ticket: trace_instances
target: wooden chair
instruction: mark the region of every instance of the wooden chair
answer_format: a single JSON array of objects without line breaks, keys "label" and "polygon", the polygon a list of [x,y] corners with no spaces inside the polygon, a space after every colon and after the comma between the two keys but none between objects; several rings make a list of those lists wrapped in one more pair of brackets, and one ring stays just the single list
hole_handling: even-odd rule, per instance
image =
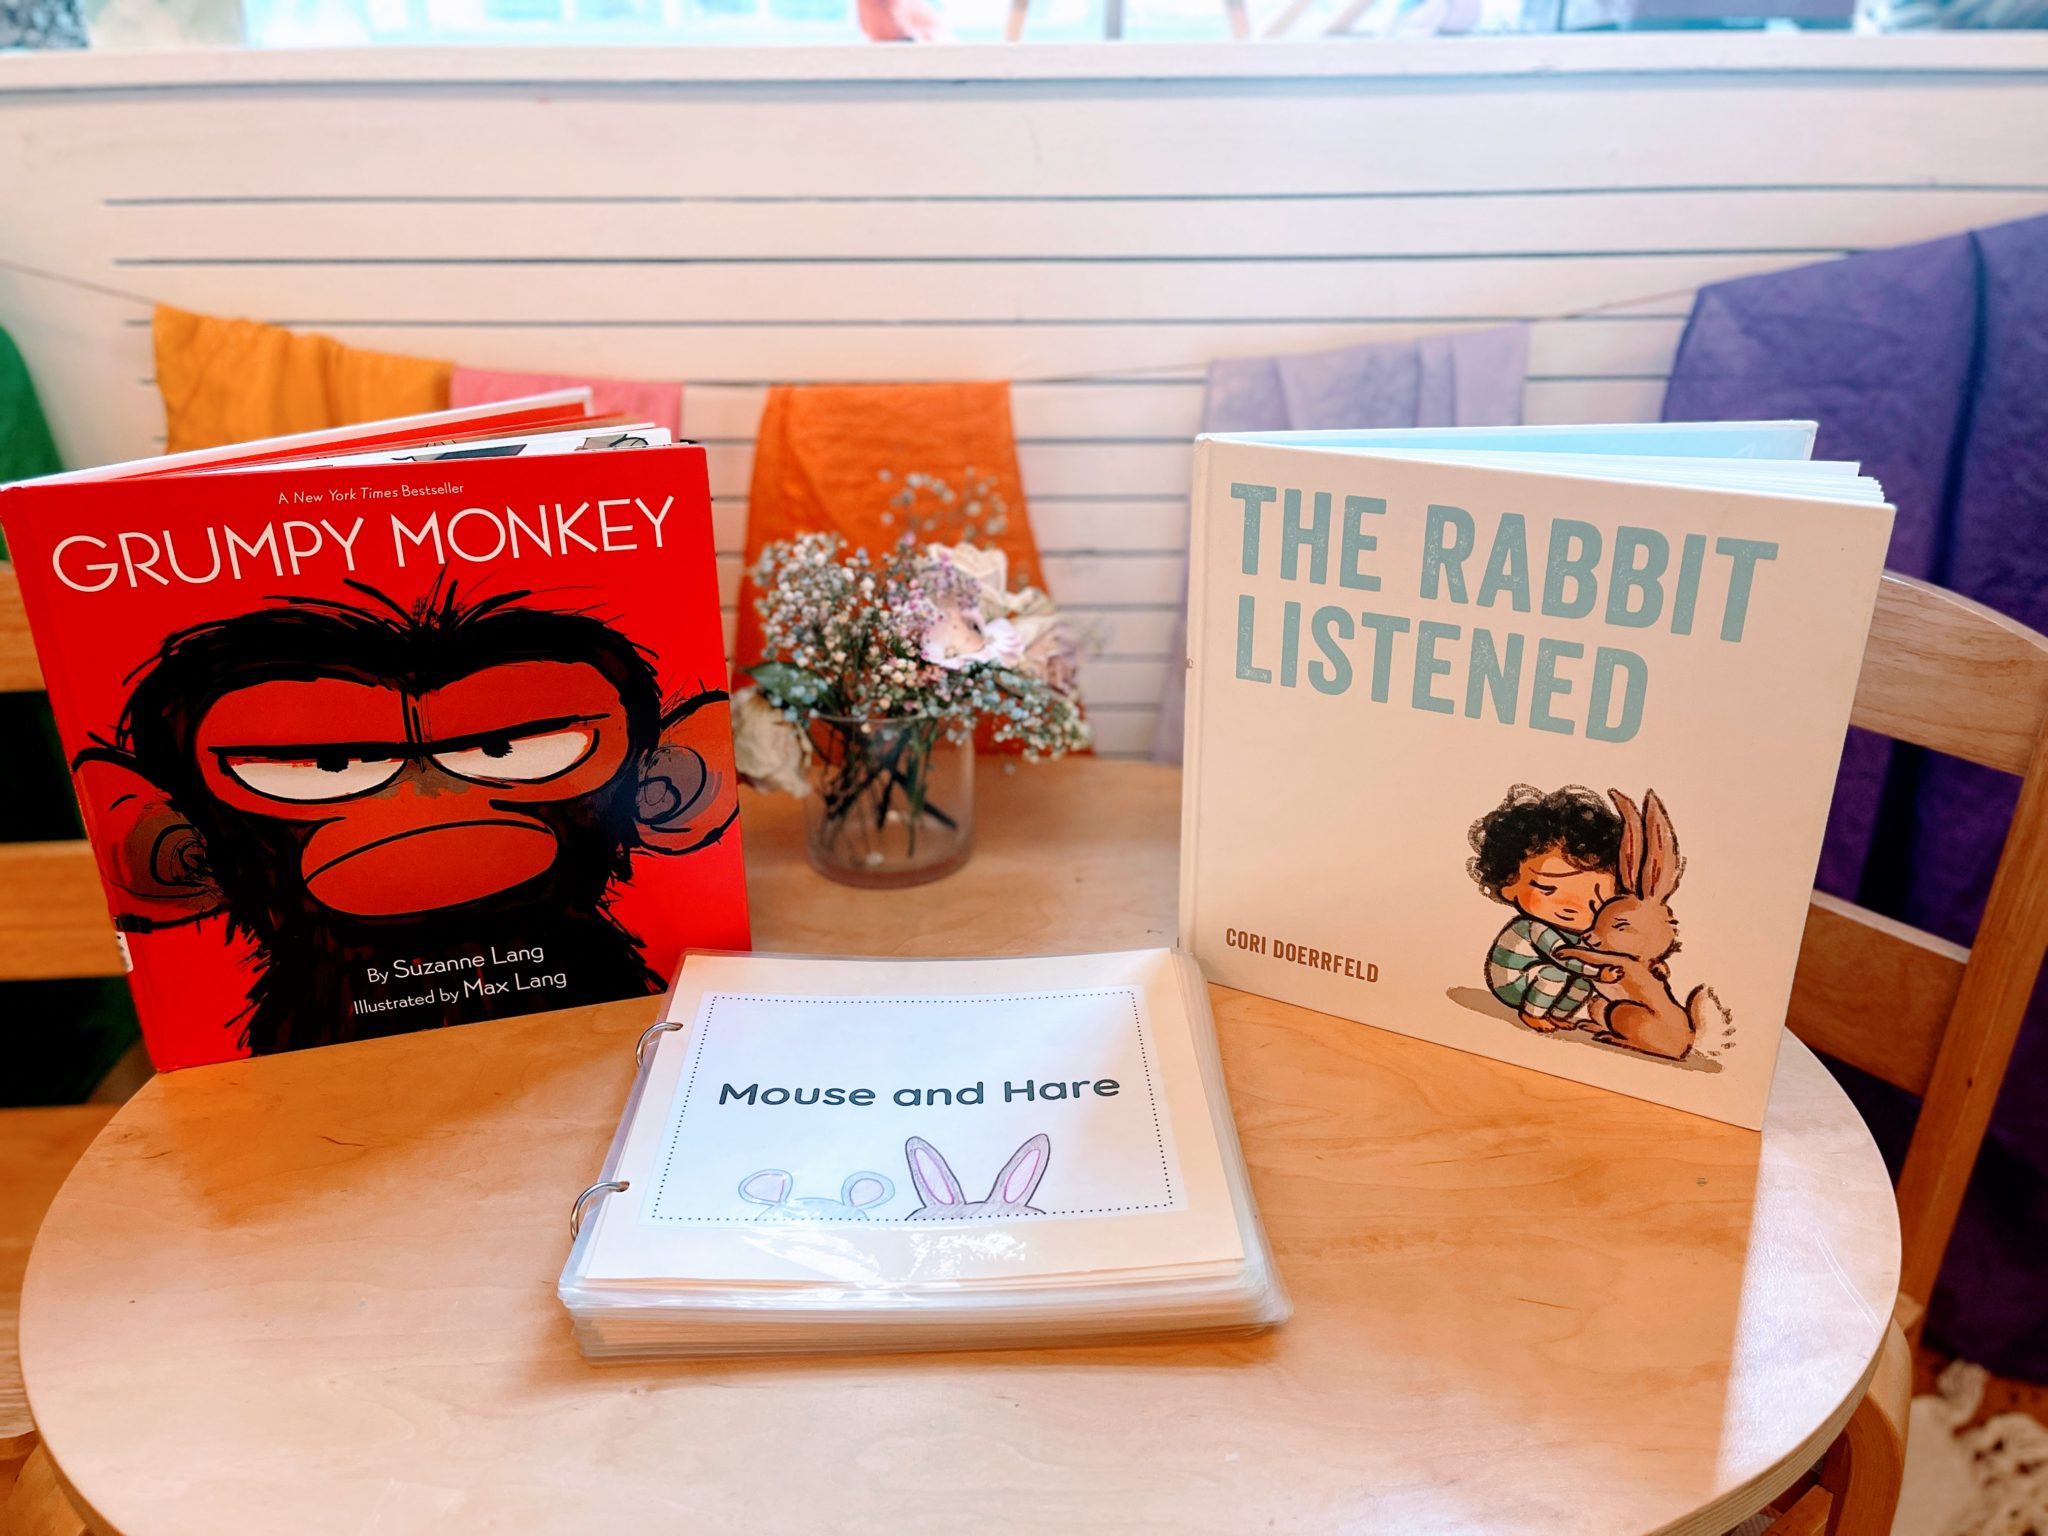
[{"label": "wooden chair", "polygon": [[[1787,1023],[1809,1045],[1921,1097],[1922,1107],[1897,1188],[1903,1249],[1899,1303],[1870,1390],[1810,1487],[1771,1530],[1771,1536],[1798,1536],[1807,1531],[1885,1536],[1896,1508],[1915,1341],[2048,943],[2048,637],[1943,589],[1887,573],[1880,592],[1851,719],[1856,726],[2021,777],[2020,796],[1974,942],[1969,949],[1818,892],[1809,914]],[[1862,1006],[1873,993],[1887,999],[1881,1013]]]},{"label": "wooden chair", "polygon": [[[28,1251],[47,1208],[74,1163],[114,1112],[125,1091],[114,1091],[103,1102],[58,1108],[0,1110],[0,1163],[8,1172],[0,1187],[0,1536],[70,1536],[85,1529],[63,1494],[29,1416],[17,1351],[16,1319]],[[0,981],[120,975],[123,969],[89,854],[82,842],[0,844]],[[0,563],[0,692],[38,692],[42,685],[12,569]],[[132,1092],[132,1066],[124,1062],[122,1087]]]},{"label": "wooden chair", "polygon": [[[1922,1097],[1923,1106],[1898,1185],[1903,1247],[1901,1322],[1915,1338],[2048,944],[2048,638],[1966,599],[1920,582],[1887,574],[1872,626],[1851,720],[1866,729],[2022,777],[2020,797],[1974,943],[1969,950],[1830,896],[1814,896],[1788,1017],[1792,1030],[1814,1048]],[[1860,1005],[1873,992],[1887,998],[1881,1018]]]}]

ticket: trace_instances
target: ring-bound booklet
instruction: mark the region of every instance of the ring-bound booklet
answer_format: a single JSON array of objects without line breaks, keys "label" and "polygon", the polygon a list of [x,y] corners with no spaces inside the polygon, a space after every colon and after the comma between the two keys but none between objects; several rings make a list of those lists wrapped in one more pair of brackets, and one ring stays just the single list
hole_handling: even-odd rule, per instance
[{"label": "ring-bound booklet", "polygon": [[635,1082],[600,1178],[575,1202],[574,1241],[559,1287],[585,1354],[594,1359],[1043,1345],[1146,1335],[1252,1331],[1281,1322],[1290,1310],[1255,1208],[1231,1116],[1204,982],[1190,956],[1167,949],[1035,958],[907,961],[690,953],[663,1019],[642,1038]]}]

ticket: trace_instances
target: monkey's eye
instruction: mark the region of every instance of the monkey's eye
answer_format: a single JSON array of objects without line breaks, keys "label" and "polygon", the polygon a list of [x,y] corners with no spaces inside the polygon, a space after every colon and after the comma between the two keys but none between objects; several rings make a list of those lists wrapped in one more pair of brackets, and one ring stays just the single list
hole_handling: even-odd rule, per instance
[{"label": "monkey's eye", "polygon": [[476,746],[434,753],[432,760],[446,772],[466,779],[505,782],[536,782],[556,777],[583,761],[595,747],[596,732],[589,727],[578,726],[522,736],[511,735],[481,739]]},{"label": "monkey's eye", "polygon": [[317,753],[307,758],[272,758],[248,756],[226,756],[222,761],[227,772],[246,787],[265,797],[294,802],[319,802],[349,798],[372,792],[393,781],[404,768],[404,760],[396,757],[376,758],[352,757],[341,751]]}]

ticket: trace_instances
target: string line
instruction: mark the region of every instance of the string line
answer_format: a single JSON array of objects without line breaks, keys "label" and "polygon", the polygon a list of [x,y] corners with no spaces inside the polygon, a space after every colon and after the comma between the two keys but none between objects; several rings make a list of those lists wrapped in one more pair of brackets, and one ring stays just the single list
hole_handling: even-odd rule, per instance
[{"label": "string line", "polygon": [[[0,270],[152,309],[162,301],[125,289],[42,267],[0,255]],[[1057,383],[1187,372],[1206,368],[1210,359],[1206,358],[1077,372],[1069,371],[1011,378],[1011,384]],[[1691,285],[1542,315],[1525,317],[1521,323],[1532,325],[1591,319],[1612,312],[1649,306],[1660,302],[1691,297],[1699,285]]]}]

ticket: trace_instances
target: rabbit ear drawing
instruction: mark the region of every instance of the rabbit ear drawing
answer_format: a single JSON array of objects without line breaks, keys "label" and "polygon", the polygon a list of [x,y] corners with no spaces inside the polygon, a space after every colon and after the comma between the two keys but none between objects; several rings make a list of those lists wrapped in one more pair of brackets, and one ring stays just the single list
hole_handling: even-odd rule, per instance
[{"label": "rabbit ear drawing", "polygon": [[741,1196],[750,1202],[767,1206],[779,1206],[786,1200],[793,1183],[791,1174],[778,1168],[756,1172],[741,1182],[738,1188]]},{"label": "rabbit ear drawing", "polygon": [[884,1175],[862,1170],[848,1176],[842,1187],[841,1202],[846,1205],[861,1208],[885,1202],[895,1195],[895,1185]]},{"label": "rabbit ear drawing", "polygon": [[1643,818],[1635,804],[1619,790],[1610,789],[1609,794],[1621,818],[1622,830],[1617,865],[1617,885],[1620,892],[1633,895],[1641,893],[1640,876],[1644,845]]},{"label": "rabbit ear drawing", "polygon": [[919,1137],[913,1136],[906,1141],[905,1154],[914,1184],[925,1208],[958,1209],[966,1204],[963,1190],[943,1156],[929,1143]]},{"label": "rabbit ear drawing", "polygon": [[1646,792],[1644,807],[1644,832],[1646,844],[1642,865],[1641,892],[1652,900],[1667,901],[1676,889],[1683,869],[1674,827],[1654,789]]},{"label": "rabbit ear drawing", "polygon": [[1050,1145],[1049,1137],[1042,1133],[1027,1140],[1012,1156],[998,1175],[988,1198],[988,1202],[1011,1206],[1028,1205],[1045,1174],[1049,1163]]}]

